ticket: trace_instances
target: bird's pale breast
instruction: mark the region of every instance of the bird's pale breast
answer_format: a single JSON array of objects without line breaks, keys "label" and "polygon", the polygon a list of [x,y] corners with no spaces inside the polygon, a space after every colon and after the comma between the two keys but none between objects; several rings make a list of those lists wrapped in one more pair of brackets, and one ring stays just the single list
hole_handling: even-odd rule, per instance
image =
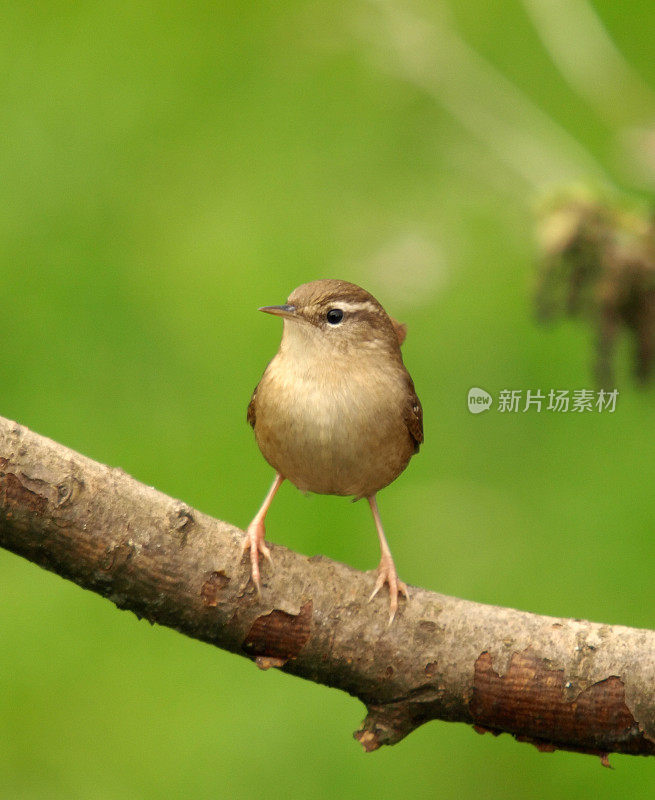
[{"label": "bird's pale breast", "polygon": [[279,472],[303,491],[361,497],[371,495],[390,483],[402,472],[414,452],[414,444],[403,417],[403,409],[406,396],[406,375],[401,363],[388,364],[382,369],[379,364],[356,371],[339,368],[338,362],[322,362],[309,370],[306,364],[278,354],[269,365],[258,387],[255,432],[258,444],[266,460]]}]

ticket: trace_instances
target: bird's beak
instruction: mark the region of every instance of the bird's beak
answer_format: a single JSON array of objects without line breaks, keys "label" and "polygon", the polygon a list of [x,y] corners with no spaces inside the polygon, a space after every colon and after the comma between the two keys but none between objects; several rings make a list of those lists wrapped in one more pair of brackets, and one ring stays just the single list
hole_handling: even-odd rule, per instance
[{"label": "bird's beak", "polygon": [[267,306],[261,307],[257,310],[267,313],[282,317],[291,318],[295,316],[296,308],[292,305],[276,305],[272,306]]}]

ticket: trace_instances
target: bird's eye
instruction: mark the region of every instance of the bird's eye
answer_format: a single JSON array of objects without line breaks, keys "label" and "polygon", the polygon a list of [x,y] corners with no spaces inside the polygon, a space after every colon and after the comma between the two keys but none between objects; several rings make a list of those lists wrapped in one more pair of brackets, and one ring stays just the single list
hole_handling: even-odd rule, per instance
[{"label": "bird's eye", "polygon": [[338,308],[332,308],[327,312],[326,317],[327,322],[332,325],[336,325],[340,323],[343,317],[343,311]]}]

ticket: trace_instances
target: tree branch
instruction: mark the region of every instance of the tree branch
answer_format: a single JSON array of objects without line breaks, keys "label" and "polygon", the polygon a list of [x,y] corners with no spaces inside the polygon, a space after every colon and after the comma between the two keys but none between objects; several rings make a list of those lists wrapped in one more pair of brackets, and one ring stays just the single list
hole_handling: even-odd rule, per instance
[{"label": "tree branch", "polygon": [[403,604],[392,627],[387,626],[388,606],[386,596],[366,603],[375,578],[323,557],[309,558],[272,544],[274,570],[263,564],[263,599],[259,600],[250,582],[247,559],[242,558],[243,531],[209,517],[132,479],[119,469],[104,466],[0,417],[0,545],[150,620],[254,660],[261,668],[275,667],[310,680],[347,691],[365,703],[369,713],[355,736],[367,751],[396,742],[429,719],[469,722],[478,731],[507,732],[544,750],[565,749],[601,755],[604,764],[610,752],[655,755],[655,632],[555,618],[478,604],[414,588],[410,603]]}]

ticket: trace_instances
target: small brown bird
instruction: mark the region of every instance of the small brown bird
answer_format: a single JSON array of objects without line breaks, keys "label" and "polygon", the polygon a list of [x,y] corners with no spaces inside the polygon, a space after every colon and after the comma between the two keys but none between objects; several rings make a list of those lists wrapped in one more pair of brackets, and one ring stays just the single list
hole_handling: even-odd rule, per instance
[{"label": "small brown bird", "polygon": [[247,420],[253,428],[260,451],[277,473],[270,490],[248,528],[244,550],[250,549],[252,582],[261,594],[259,553],[270,561],[270,552],[265,542],[264,520],[273,498],[286,478],[301,491],[366,498],[371,508],[380,542],[381,558],[371,600],[386,582],[390,595],[390,624],[397,610],[399,592],[409,599],[406,585],[399,580],[379,516],[375,494],[398,477],[423,441],[422,409],[411,378],[404,365],[400,348],[407,329],[389,317],[378,301],[363,288],[341,280],[319,280],[301,285],[291,293],[285,305],[263,307],[258,310],[282,317],[284,325],[280,349],[269,364],[253,394],[247,412]]}]

